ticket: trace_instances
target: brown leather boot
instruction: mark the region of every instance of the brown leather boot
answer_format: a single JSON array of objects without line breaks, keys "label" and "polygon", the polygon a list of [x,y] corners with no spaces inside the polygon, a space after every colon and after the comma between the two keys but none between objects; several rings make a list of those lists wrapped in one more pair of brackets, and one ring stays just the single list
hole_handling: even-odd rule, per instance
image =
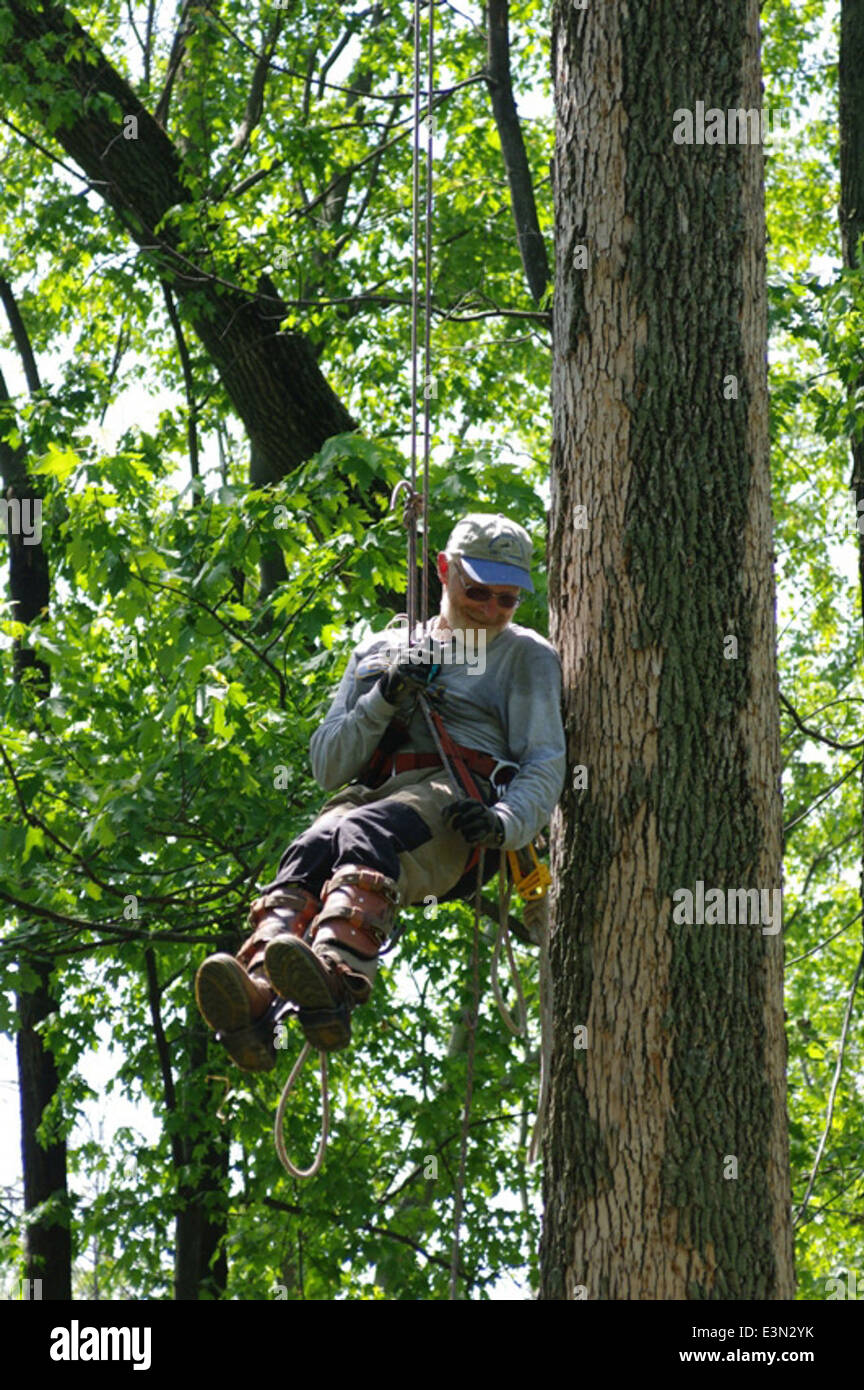
[{"label": "brown leather boot", "polygon": [[235,957],[219,952],[203,962],[197,973],[195,985],[196,998],[200,1012],[234,1061],[244,1070],[263,1071],[273,1069],[276,1059],[273,1029],[266,1024],[276,997],[265,972],[264,957],[267,945],[282,936],[301,935],[322,904],[305,889],[291,885],[257,898],[251,906],[248,921],[254,930]]},{"label": "brown leather boot", "polygon": [[314,946],[296,937],[280,937],[267,946],[265,958],[266,973],[278,995],[298,1005],[300,1022],[308,1041],[320,1051],[337,1051],[349,1045],[351,1039],[350,1012],[370,998],[374,973],[368,964],[376,959],[394,923],[399,896],[395,882],[379,872],[357,866],[346,866],[337,871],[323,889],[323,905],[308,935]]}]

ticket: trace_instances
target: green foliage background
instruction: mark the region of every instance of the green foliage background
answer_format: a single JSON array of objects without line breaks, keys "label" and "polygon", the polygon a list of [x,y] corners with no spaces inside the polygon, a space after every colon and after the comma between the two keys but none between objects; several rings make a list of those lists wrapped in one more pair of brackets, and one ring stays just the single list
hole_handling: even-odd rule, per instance
[{"label": "green foliage background", "polygon": [[[205,1199],[228,1212],[229,1298],[446,1298],[465,1065],[463,1015],[471,1000],[471,912],[462,906],[414,911],[401,945],[356,1023],[353,1050],[331,1059],[336,1118],[324,1172],[302,1188],[281,1173],[269,1133],[283,1075],[231,1076],[219,1048],[197,1061],[190,1004],[195,967],[215,941],[241,940],[247,904],[323,799],[309,776],[306,748],[355,639],[388,617],[381,598],[405,583],[402,526],[358,500],[404,476],[409,397],[410,145],[405,130],[411,57],[406,9],[298,2],[284,12],[261,119],[244,148],[233,150],[257,47],[274,21],[273,6],[227,3],[197,10],[166,128],[181,150],[190,203],[169,215],[208,270],[248,289],[266,272],[292,307],[285,327],[310,335],[328,379],[361,424],[276,488],[250,488],[244,437],[204,351],[190,339],[198,422],[209,467],[202,487],[187,487],[187,412],[180,363],[156,271],[96,196],[62,166],[51,133],[34,123],[13,64],[5,63],[0,200],[0,273],[13,284],[43,374],[44,390],[16,395],[0,426],[44,484],[44,532],[52,575],[52,611],[29,639],[52,668],[50,699],[12,682],[8,617],[0,723],[0,881],[4,895],[2,1029],[15,1034],[14,990],[28,987],[26,952],[51,952],[61,1010],[45,1029],[64,1079],[44,1132],[69,1136],[75,1198],[71,1215],[82,1297],[171,1298],[173,1224],[181,1187],[206,1188],[206,1133],[223,1123],[232,1134],[230,1192]],[[822,1130],[848,992],[859,956],[861,627],[847,446],[860,415],[847,390],[859,375],[861,279],[838,268],[835,6],[768,1],[762,8],[767,101],[799,111],[804,133],[767,157],[774,490],[782,691],[806,723],[851,749],[828,748],[784,714],[789,1071],[794,1195],[800,1203]],[[432,549],[467,508],[499,509],[521,518],[535,534],[541,571],[549,422],[549,329],[522,282],[503,165],[484,81],[485,39],[473,18],[439,7],[439,86],[460,86],[439,107],[434,274],[436,379]],[[536,1279],[538,1173],[523,1166],[537,1092],[537,1022],[527,1046],[511,1041],[483,988],[461,1258],[466,1296],[488,1298],[508,1275],[528,1297]],[[852,1026],[826,1155],[798,1232],[799,1297],[822,1298],[826,1276],[861,1266],[861,1033]],[[551,255],[548,5],[529,0],[510,6],[517,85],[539,208]],[[149,80],[125,4],[113,0],[73,10],[152,111],[162,86],[173,30],[173,6],[157,6]],[[91,1094],[80,1064],[101,1042],[117,1063],[111,1091],[148,1103],[164,1123],[154,1146],[129,1126],[106,1140],[77,1123]],[[290,1112],[289,1149],[311,1156],[320,1119],[311,1069]],[[153,1033],[146,953],[152,953],[178,1102],[170,1112]],[[276,539],[289,577],[264,601],[258,590],[260,547]],[[20,1252],[20,1192],[7,1193],[2,1228],[8,1265]],[[193,1140],[188,1171],[177,1174],[169,1141],[177,1125]],[[135,422],[142,392],[161,402],[156,425]],[[536,1020],[536,962],[517,948]],[[519,618],[544,631],[542,591]],[[2,334],[0,352],[10,382],[16,373],[12,337]],[[110,445],[99,425],[127,412]],[[487,982],[491,941],[482,938],[481,979]],[[327,67],[346,28],[355,36]],[[141,34],[148,7],[131,6]]]}]

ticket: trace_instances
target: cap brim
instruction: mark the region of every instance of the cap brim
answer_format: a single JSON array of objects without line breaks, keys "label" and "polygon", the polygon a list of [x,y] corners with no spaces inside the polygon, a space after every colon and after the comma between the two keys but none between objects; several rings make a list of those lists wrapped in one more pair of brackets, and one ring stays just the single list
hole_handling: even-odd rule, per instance
[{"label": "cap brim", "polygon": [[470,577],[480,583],[516,586],[524,589],[531,593],[535,592],[531,576],[527,571],[515,566],[466,556],[461,554],[460,561],[466,572]]}]

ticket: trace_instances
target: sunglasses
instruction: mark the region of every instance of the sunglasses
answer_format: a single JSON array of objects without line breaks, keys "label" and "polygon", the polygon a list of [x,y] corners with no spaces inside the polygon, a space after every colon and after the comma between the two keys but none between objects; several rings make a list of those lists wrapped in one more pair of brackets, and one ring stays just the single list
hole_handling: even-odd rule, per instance
[{"label": "sunglasses", "polygon": [[460,579],[465,596],[471,601],[485,604],[492,598],[496,599],[499,606],[506,610],[516,609],[521,601],[521,594],[495,594],[486,587],[470,583],[458,559],[453,555],[452,560]]}]

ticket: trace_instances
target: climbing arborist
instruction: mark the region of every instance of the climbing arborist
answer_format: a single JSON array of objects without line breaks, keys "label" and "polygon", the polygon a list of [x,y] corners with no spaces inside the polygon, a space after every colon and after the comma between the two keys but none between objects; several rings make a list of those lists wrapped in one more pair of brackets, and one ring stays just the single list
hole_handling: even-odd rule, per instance
[{"label": "climbing arborist", "polygon": [[[369,999],[380,953],[393,929],[399,905],[466,895],[476,884],[478,848],[517,849],[529,843],[547,821],[564,785],[565,743],[560,707],[561,678],[559,658],[544,637],[511,621],[523,591],[533,592],[530,537],[522,527],[500,515],[470,514],[455,527],[437,561],[442,590],[440,613],[395,650],[392,628],[377,634],[356,647],[326,718],[311,738],[312,773],[326,791],[350,784],[328,802],[312,825],[285,849],[276,877],[253,903],[248,917],[252,931],[236,958],[222,952],[207,959],[197,972],[196,995],[201,1012],[235,1061],[246,1070],[269,1070],[275,1063],[274,1034],[287,999],[295,1006],[308,1041],[324,1052],[350,1043],[350,1011]],[[466,634],[472,635],[473,662],[451,659],[465,652]],[[498,866],[498,854],[485,855],[488,877]],[[453,784],[454,765],[463,778],[458,792]]]}]

